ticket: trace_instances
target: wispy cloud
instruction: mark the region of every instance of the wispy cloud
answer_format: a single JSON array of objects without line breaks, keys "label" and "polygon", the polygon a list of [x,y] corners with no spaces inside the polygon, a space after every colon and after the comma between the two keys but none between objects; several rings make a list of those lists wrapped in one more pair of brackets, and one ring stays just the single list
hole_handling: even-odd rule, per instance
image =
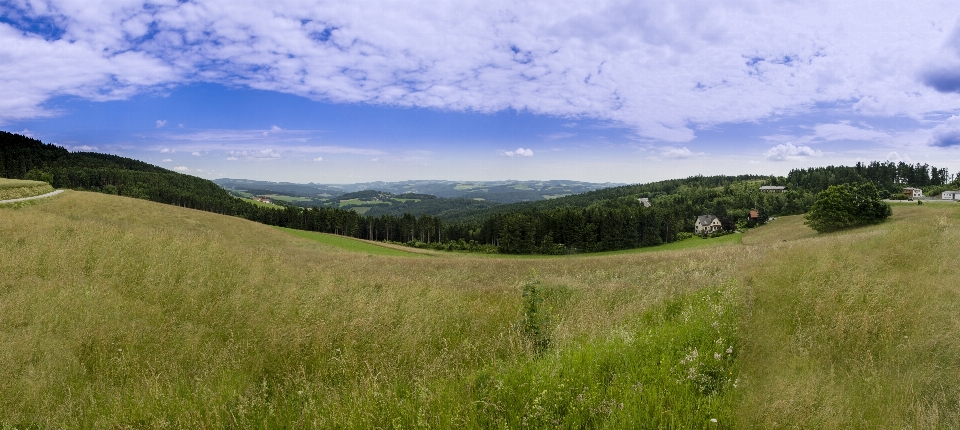
[{"label": "wispy cloud", "polygon": [[268,148],[257,151],[255,150],[250,150],[228,151],[227,153],[229,161],[235,161],[241,158],[248,160],[271,160],[281,158],[281,154],[273,149]]},{"label": "wispy cloud", "polygon": [[185,166],[176,166],[178,167],[174,167],[173,170],[182,172],[186,172],[190,170],[190,169]]},{"label": "wispy cloud", "polygon": [[69,145],[65,147],[71,151],[78,152],[83,152],[98,151],[99,147],[86,145],[70,146]]},{"label": "wispy cloud", "polygon": [[661,155],[668,158],[677,159],[683,159],[690,158],[696,156],[701,156],[706,154],[702,152],[698,153],[694,153],[686,147],[676,148],[670,147],[662,148]]},{"label": "wispy cloud", "polygon": [[166,126],[167,122],[167,120],[157,120],[156,123],[156,128],[162,128]]},{"label": "wispy cloud", "polygon": [[554,133],[543,136],[544,139],[549,140],[556,140],[569,138],[577,135],[575,134],[577,133],[563,132],[557,132],[559,133]]},{"label": "wispy cloud", "polygon": [[169,163],[167,162],[172,162],[173,160],[168,158],[166,159],[164,159],[160,162]]}]

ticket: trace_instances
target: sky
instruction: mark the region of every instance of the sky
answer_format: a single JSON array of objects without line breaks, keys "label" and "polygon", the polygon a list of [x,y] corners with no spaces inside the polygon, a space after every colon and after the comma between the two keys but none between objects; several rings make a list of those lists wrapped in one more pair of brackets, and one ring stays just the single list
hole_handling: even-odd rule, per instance
[{"label": "sky", "polygon": [[784,174],[795,168],[879,161],[926,163],[960,173],[960,2],[952,1],[544,1],[366,1],[8,0],[0,1],[0,128],[80,151],[97,151],[129,157],[201,177],[325,183],[443,179],[447,180],[564,179],[597,182],[637,183],[702,174]]}]

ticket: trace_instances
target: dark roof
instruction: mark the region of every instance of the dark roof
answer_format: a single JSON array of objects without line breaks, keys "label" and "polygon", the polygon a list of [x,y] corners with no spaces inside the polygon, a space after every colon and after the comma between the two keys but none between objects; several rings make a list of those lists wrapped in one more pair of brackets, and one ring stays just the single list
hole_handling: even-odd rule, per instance
[{"label": "dark roof", "polygon": [[787,188],[784,186],[761,186],[760,189],[763,190],[783,190]]},{"label": "dark roof", "polygon": [[713,215],[700,215],[702,216],[698,216],[697,221],[700,225],[706,226],[710,225],[713,221],[717,219],[717,217]]}]

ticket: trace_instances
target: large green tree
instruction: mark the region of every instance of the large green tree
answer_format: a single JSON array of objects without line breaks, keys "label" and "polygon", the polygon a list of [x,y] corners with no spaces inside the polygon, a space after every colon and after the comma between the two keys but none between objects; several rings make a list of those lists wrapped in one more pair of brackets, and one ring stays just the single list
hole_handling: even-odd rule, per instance
[{"label": "large green tree", "polygon": [[832,185],[818,195],[816,200],[806,216],[806,224],[821,233],[833,231],[856,226],[875,224],[881,222],[892,214],[890,206],[882,201],[882,192],[871,183],[861,183],[859,184],[848,184]]}]

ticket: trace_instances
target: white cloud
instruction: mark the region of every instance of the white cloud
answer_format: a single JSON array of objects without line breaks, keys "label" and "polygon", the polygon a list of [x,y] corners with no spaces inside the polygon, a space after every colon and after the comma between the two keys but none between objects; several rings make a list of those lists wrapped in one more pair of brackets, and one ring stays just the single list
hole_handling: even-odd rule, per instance
[{"label": "white cloud", "polygon": [[534,155],[532,149],[525,149],[520,147],[513,151],[505,151],[501,154],[509,157],[518,156],[530,157]]},{"label": "white cloud", "polygon": [[175,153],[176,151],[169,148],[164,148],[159,151],[162,153]]},{"label": "white cloud", "polygon": [[81,145],[77,146],[67,146],[66,148],[70,150],[71,151],[77,152],[77,151],[81,152],[85,152],[98,151],[98,147],[86,145]]},{"label": "white cloud", "polygon": [[184,128],[184,124],[180,123],[178,124],[178,128],[182,128],[180,129]]},{"label": "white cloud", "polygon": [[960,115],[956,115],[951,117],[941,124],[933,128],[931,137],[928,144],[932,146],[944,147],[948,147],[960,145]]},{"label": "white cloud", "polygon": [[371,162],[375,162],[379,161],[379,158],[374,158],[370,160]]},{"label": "white cloud", "polygon": [[184,166],[176,166],[178,167],[174,167],[173,170],[178,171],[185,172],[190,170],[190,169]]},{"label": "white cloud", "polygon": [[157,120],[156,123],[156,128],[162,128],[166,126],[167,122],[166,120]]},{"label": "white cloud", "polygon": [[322,157],[317,157],[313,159],[313,161],[318,162],[324,161]]},{"label": "white cloud", "polygon": [[689,158],[695,156],[699,156],[706,155],[702,152],[698,153],[694,153],[686,147],[678,148],[668,147],[662,148],[661,154],[667,158],[682,159]]},{"label": "white cloud", "polygon": [[168,159],[164,159],[160,162],[168,163],[166,162],[172,162],[172,159],[166,158]]},{"label": "white cloud", "polygon": [[233,161],[241,157],[250,160],[271,160],[281,158],[281,154],[273,149],[263,149],[261,150],[238,150],[228,151],[226,155],[229,155],[228,160]]},{"label": "white cloud", "polygon": [[791,143],[784,144],[779,144],[769,149],[764,155],[768,160],[775,161],[795,160],[804,157],[818,157],[822,156],[822,151],[818,150],[815,150],[808,146],[797,146]]},{"label": "white cloud", "polygon": [[195,151],[190,154],[193,156],[199,157],[203,155],[202,153],[198,151]]},{"label": "white cloud", "polygon": [[[641,137],[678,142],[691,140],[699,126],[748,121],[811,110],[821,103],[856,100],[853,110],[870,115],[921,115],[960,109],[960,99],[954,96],[957,37],[951,35],[960,4],[952,1],[919,2],[908,8],[867,0],[835,2],[741,2],[737,0],[653,2],[522,2],[495,0],[440,3],[373,1],[361,8],[348,1],[321,5],[295,0],[267,2],[213,0],[202,2],[152,2],[134,0],[99,2],[94,6],[74,0],[36,0],[4,11],[10,19],[0,25],[0,79],[6,92],[0,100],[0,122],[58,114],[43,103],[63,94],[95,100],[123,99],[143,91],[194,82],[211,82],[288,93],[325,101],[482,112],[513,110],[558,116],[607,120],[634,128]],[[10,24],[25,20],[45,20],[58,26],[63,36],[45,38]],[[259,130],[260,139],[288,131]]]}]

